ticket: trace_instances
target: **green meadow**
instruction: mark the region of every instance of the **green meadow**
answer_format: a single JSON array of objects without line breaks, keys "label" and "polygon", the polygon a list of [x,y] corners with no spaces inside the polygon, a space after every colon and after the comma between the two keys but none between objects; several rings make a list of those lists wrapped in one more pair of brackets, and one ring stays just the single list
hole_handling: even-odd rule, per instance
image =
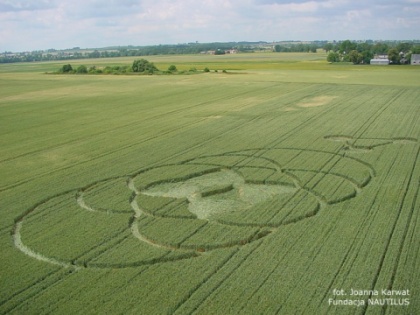
[{"label": "green meadow", "polygon": [[420,172],[420,66],[369,66],[327,63],[325,53],[257,53],[218,56],[194,55],[145,57],[163,71],[173,64],[180,70],[198,69],[197,74],[161,75],[104,75],[50,74],[66,64],[102,67],[133,64],[134,58],[95,59],[60,62],[0,64],[0,314],[393,314],[420,314],[420,210],[418,197]]}]

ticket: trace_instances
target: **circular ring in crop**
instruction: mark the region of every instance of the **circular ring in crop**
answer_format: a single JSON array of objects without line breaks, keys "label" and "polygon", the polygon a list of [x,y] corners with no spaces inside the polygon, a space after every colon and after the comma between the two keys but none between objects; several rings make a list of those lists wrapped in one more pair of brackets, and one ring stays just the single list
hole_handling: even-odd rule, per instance
[{"label": "circular ring in crop", "polygon": [[101,180],[76,190],[63,193],[43,201],[33,207],[16,220],[13,236],[16,247],[32,258],[65,267],[82,268],[124,268],[194,258],[208,252],[242,246],[266,237],[285,225],[308,219],[329,206],[355,197],[370,181],[375,173],[372,167],[361,160],[326,151],[294,148],[276,148],[272,149],[254,149],[203,156],[173,164],[157,166],[141,170],[134,174]]}]

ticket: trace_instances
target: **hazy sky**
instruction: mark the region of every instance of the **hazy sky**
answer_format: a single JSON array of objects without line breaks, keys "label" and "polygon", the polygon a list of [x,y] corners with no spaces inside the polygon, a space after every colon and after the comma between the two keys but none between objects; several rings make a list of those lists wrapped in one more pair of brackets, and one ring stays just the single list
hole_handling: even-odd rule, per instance
[{"label": "hazy sky", "polygon": [[299,0],[118,0],[0,0],[0,51],[16,51],[71,48],[76,46],[87,48],[121,45],[140,45],[173,44],[190,42],[263,41],[303,40],[382,39],[420,39],[420,0],[323,0],[319,1]]}]

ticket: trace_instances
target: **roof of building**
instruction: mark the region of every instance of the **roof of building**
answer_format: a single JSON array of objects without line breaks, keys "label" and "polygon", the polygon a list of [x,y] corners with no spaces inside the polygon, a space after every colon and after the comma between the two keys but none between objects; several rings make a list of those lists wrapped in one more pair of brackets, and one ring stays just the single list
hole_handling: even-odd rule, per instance
[{"label": "roof of building", "polygon": [[370,62],[380,62],[384,63],[388,62],[389,64],[389,60],[387,59],[371,59]]}]

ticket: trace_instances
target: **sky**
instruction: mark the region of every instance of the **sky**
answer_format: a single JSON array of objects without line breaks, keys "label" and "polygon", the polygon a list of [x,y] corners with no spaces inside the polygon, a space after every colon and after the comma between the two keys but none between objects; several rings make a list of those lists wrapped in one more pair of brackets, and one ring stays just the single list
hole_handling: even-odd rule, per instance
[{"label": "sky", "polygon": [[198,42],[202,43],[215,42],[310,40],[405,40],[420,39],[420,0],[295,0],[101,0],[0,0],[0,52],[9,51],[15,52],[51,49],[63,49],[75,47],[94,48],[131,45],[136,46]]}]

